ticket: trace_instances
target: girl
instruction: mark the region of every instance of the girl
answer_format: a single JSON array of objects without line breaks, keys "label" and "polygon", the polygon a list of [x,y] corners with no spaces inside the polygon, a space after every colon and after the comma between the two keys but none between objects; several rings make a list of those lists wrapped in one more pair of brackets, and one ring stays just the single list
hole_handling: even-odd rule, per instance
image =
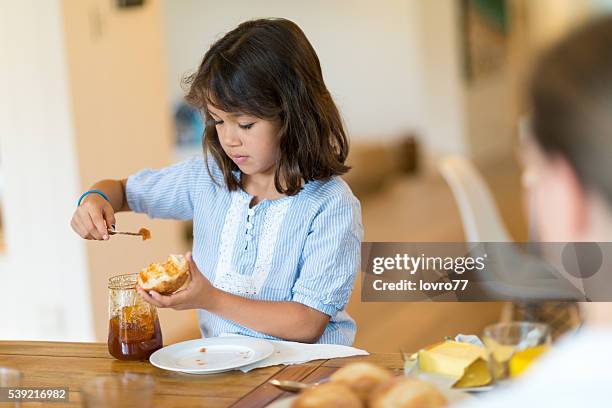
[{"label": "girl", "polygon": [[188,102],[202,111],[207,123],[204,138],[204,155],[160,170],[145,169],[124,180],[106,180],[96,183],[83,197],[72,219],[72,228],[84,239],[108,240],[108,226],[115,226],[115,211],[132,211],[146,213],[153,218],[192,219],[194,226],[193,255],[187,253],[192,279],[184,290],[170,296],[138,290],[143,299],[157,306],[178,309],[198,309],[201,330],[204,337],[233,333],[272,339],[352,345],[355,334],[355,323],[344,310],[351,292],[360,257],[360,245],[363,234],[359,202],[339,176],[350,169],[344,164],[348,151],[348,140],[338,111],[324,83],[318,57],[302,31],[295,23],[282,19],[263,19],[243,23],[212,45],[196,73],[186,79]]}]

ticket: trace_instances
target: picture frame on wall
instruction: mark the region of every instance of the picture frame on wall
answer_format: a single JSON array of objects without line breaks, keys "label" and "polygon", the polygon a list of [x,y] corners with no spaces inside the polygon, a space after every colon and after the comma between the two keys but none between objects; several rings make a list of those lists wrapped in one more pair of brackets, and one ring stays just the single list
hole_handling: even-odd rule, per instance
[{"label": "picture frame on wall", "polygon": [[467,83],[472,83],[496,73],[506,64],[508,47],[509,15],[507,0],[461,0],[461,39],[462,43],[464,76]]}]

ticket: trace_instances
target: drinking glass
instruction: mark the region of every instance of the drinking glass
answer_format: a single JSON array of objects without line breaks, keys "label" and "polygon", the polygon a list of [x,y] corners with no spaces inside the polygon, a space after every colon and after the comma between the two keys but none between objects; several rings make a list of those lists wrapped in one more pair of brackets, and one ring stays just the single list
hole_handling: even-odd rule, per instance
[{"label": "drinking glass", "polygon": [[509,322],[495,324],[485,327],[483,334],[483,341],[489,352],[492,377],[496,380],[501,380],[521,374],[535,360],[548,349],[551,343],[550,327],[544,323],[526,322]]}]

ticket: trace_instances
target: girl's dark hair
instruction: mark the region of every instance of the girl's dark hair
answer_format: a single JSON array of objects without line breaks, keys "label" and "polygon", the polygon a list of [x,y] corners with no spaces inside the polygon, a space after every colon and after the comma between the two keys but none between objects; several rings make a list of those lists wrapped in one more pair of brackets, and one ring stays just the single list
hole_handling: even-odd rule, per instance
[{"label": "girl's dark hair", "polygon": [[[285,19],[260,19],[242,23],[211,46],[197,71],[182,82],[188,87],[186,101],[202,111],[208,124],[212,119],[207,109],[207,103],[225,112],[239,112],[252,115],[266,120],[280,119],[280,155],[275,172],[275,187],[281,193],[294,196],[301,190],[302,182],[325,179],[346,173],[350,168],[344,164],[348,153],[348,139],[339,112],[324,82],[318,57],[301,29],[294,23]],[[206,126],[204,138],[204,151],[211,153],[223,172],[225,183],[230,192],[241,187],[231,171],[239,169],[222,149],[215,126]]]},{"label": "girl's dark hair", "polygon": [[542,56],[534,72],[530,86],[530,96],[533,113],[532,121],[534,137],[545,152],[551,155],[559,155],[565,158],[574,169],[583,186],[597,190],[612,204],[612,123],[612,18],[608,17],[585,25],[571,34]]}]

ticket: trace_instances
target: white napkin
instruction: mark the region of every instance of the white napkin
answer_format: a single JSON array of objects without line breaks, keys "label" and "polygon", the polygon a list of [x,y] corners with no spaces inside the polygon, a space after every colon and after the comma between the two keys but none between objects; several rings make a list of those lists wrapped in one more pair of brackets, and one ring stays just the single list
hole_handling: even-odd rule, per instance
[{"label": "white napkin", "polygon": [[[288,341],[270,340],[266,340],[273,344],[275,350],[271,356],[256,363],[238,368],[240,370],[245,373],[257,368],[260,368],[282,364],[287,365],[301,364],[313,360],[369,355],[367,351],[348,346],[332,344],[308,344]],[[234,334],[221,334],[221,337],[228,336],[247,337]]]}]

